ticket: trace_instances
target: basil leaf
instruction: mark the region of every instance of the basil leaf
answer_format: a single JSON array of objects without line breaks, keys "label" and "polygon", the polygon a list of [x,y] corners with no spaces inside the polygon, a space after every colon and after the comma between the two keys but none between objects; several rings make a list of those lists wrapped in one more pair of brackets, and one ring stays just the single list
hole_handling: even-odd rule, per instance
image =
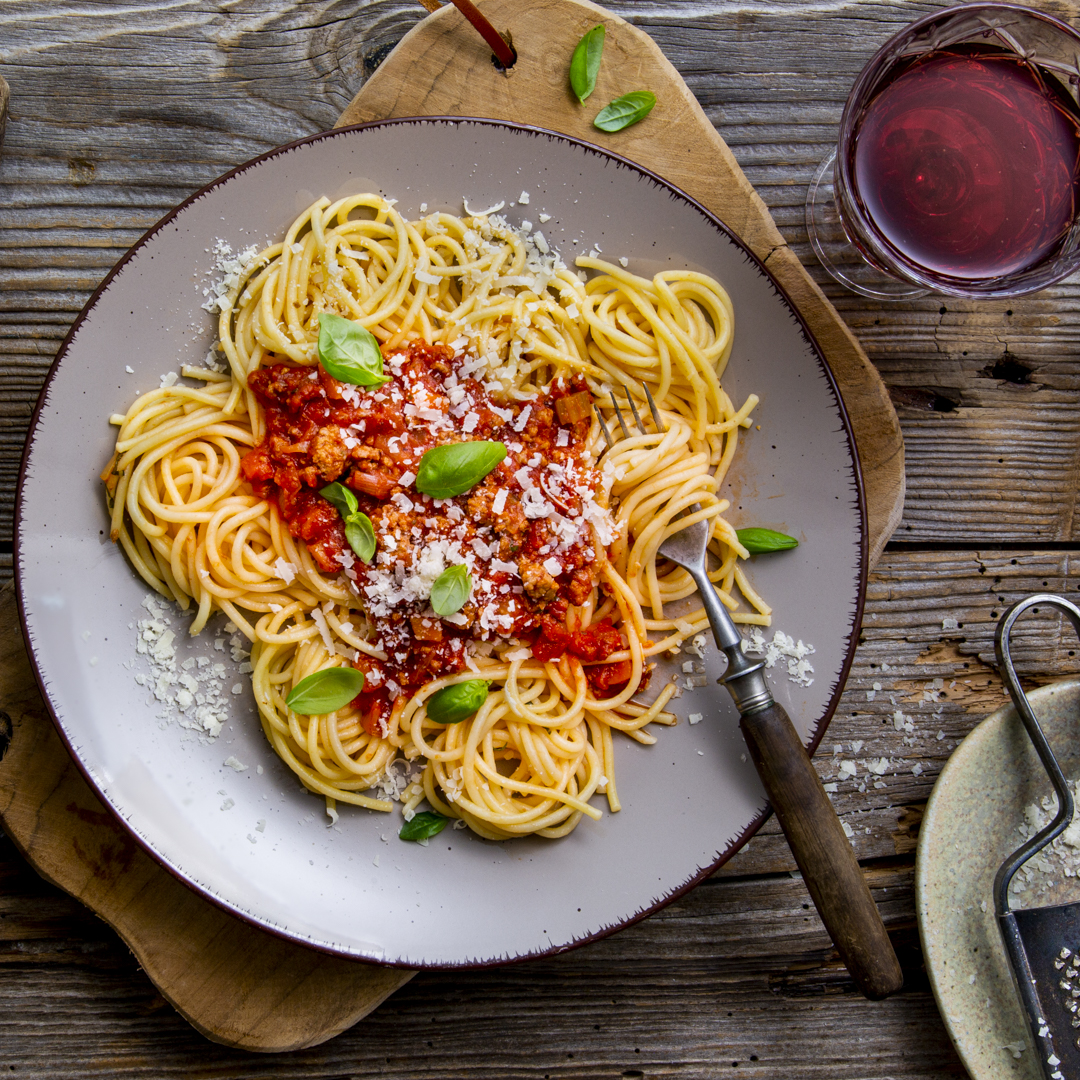
[{"label": "basil leaf", "polygon": [[384,375],[382,357],[377,341],[373,335],[359,323],[329,312],[323,312],[319,317],[319,329],[318,350],[320,362],[325,370],[332,376],[342,382],[356,385],[377,386],[389,381],[389,377]]},{"label": "basil leaf", "polygon": [[602,52],[606,33],[604,25],[596,25],[581,38],[572,55],[570,66],[570,79],[571,87],[579,102],[583,103],[594,91],[597,77],[600,68]]},{"label": "basil leaf", "polygon": [[287,696],[286,705],[294,712],[301,715],[321,715],[336,711],[353,700],[364,687],[364,673],[352,667],[334,667],[315,672],[300,681]]},{"label": "basil leaf", "polygon": [[417,490],[438,499],[450,498],[467,492],[494,469],[506,456],[506,447],[502,442],[486,441],[481,440],[437,446],[427,451],[421,459],[415,483]]},{"label": "basil leaf", "polygon": [[455,724],[474,714],[486,700],[490,684],[484,680],[471,680],[445,687],[434,694],[427,702],[427,717],[438,724]]},{"label": "basil leaf", "polygon": [[399,832],[399,838],[408,841],[417,841],[431,838],[441,832],[445,827],[449,819],[443,815],[430,811],[426,811],[416,814],[404,824]]},{"label": "basil leaf", "polygon": [[472,580],[464,563],[450,567],[441,573],[432,584],[430,596],[431,607],[440,616],[452,615],[461,609],[471,594]]},{"label": "basil leaf", "polygon": [[356,511],[345,518],[345,528],[346,538],[354,553],[365,563],[371,562],[376,550],[376,539],[372,523],[369,517],[362,512]]},{"label": "basil leaf", "polygon": [[798,540],[790,536],[766,528],[748,528],[737,530],[736,534],[741,544],[752,554],[766,553],[798,547]]},{"label": "basil leaf", "polygon": [[353,491],[338,482],[334,482],[320,489],[319,494],[330,502],[339,512],[343,519],[347,519],[349,515],[355,513],[358,509],[358,501]]},{"label": "basil leaf", "polygon": [[603,108],[593,121],[595,127],[606,132],[617,132],[642,120],[652,109],[656,103],[655,95],[648,91],[634,91],[616,99]]}]

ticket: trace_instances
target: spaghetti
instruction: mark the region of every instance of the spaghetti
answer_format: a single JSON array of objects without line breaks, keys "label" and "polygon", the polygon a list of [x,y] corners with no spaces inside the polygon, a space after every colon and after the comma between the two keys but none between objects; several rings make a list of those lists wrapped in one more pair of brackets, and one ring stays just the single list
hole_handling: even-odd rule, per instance
[{"label": "spaghetti", "polygon": [[[247,267],[220,305],[219,337],[229,370],[182,369],[189,381],[144,394],[121,416],[115,454],[105,472],[113,536],[152,588],[193,612],[191,634],[222,610],[252,643],[253,688],[266,738],[306,787],[328,800],[388,811],[397,796],[410,818],[422,800],[485,837],[562,836],[599,811],[589,800],[599,792],[617,812],[613,732],[652,744],[648,724],[674,724],[669,683],[647,705],[635,697],[648,683],[652,659],[706,628],[703,610],[676,617],[668,609],[695,592],[688,574],[656,558],[662,540],[693,517],[710,520],[719,594],[737,622],[769,625],[769,611],[737,565],[745,556],[718,492],[757,397],[736,408],[720,386],[734,334],[730,301],[718,282],[691,271],[666,271],[649,280],[590,256],[569,270],[538,233],[514,228],[494,213],[458,217],[441,212],[408,222],[380,195],[317,201]],[[375,335],[382,358],[381,375],[369,386],[336,380],[319,361],[320,315],[339,315]],[[502,445],[506,456],[461,494],[436,498],[417,489],[420,463],[433,448],[472,442]],[[338,665],[361,669],[365,685],[353,702],[325,715],[300,715],[285,704],[290,692],[308,676]],[[650,421],[606,447],[593,412],[598,407],[618,434],[615,393],[643,401],[641,384],[650,386],[664,429]],[[436,722],[427,708],[439,690],[483,680],[490,688],[476,712],[460,722]],[[367,562],[357,556],[326,485],[340,485],[372,526],[376,551]],[[434,612],[433,582],[454,566],[466,568],[469,596],[449,615]]]}]

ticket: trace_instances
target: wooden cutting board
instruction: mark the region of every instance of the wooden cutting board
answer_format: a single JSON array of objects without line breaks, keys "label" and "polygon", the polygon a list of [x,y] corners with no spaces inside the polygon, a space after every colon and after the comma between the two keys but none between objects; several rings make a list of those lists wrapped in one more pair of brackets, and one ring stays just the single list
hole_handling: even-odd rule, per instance
[{"label": "wooden cutting board", "polygon": [[[677,72],[648,35],[586,0],[487,0],[477,5],[498,31],[509,33],[519,58],[505,75],[493,66],[490,48],[452,5],[442,7],[412,29],[339,117],[339,127],[393,117],[436,115],[473,116],[519,122],[551,129],[595,144],[645,166],[698,200],[731,228],[767,266],[795,304],[823,350],[838,383],[855,432],[863,474],[869,521],[871,567],[902,517],[904,492],[904,449],[899,424],[884,383],[856,339],[787,244],[731,152]],[[604,54],[594,94],[581,106],[571,93],[568,81],[569,58],[582,35],[599,22],[605,26]],[[658,102],[646,120],[621,132],[606,135],[591,124],[602,105],[632,90],[653,90]]]},{"label": "wooden cutting board", "polygon": [[[480,6],[498,30],[510,30],[519,60],[507,75],[496,70],[482,40],[453,7],[440,8],[408,34],[340,117],[340,125],[408,115],[470,115],[530,123],[597,143],[654,170],[704,204],[731,227],[770,268],[804,316],[832,365],[856,432],[866,488],[873,563],[900,518],[904,488],[902,438],[885,387],[857,342],[788,248],[730,151],[650,37],[585,0],[490,0]],[[415,973],[332,958],[250,927],[194,893],[150,859],[93,795],[55,732],[36,686],[19,629],[12,589],[0,593],[0,816],[5,830],[40,874],[89,906],[119,932],[164,997],[202,1033],[222,1044],[268,1052],[314,1046],[353,1025]],[[568,60],[581,34],[600,21],[607,27],[605,54],[596,93],[584,109],[572,98],[567,83]],[[645,123],[609,137],[590,126],[599,106],[632,89],[653,89],[659,103]]]}]

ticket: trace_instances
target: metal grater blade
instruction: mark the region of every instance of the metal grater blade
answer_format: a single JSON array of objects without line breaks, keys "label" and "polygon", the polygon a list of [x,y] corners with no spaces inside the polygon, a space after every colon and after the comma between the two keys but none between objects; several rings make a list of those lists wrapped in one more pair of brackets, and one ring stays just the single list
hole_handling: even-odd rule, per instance
[{"label": "metal grater blade", "polygon": [[[1031,1024],[1046,1076],[1075,1080],[1080,1077],[1080,902],[1056,907],[1013,910],[1010,915],[1014,919],[1038,1005],[1037,1016],[1030,1016]],[[1019,983],[1023,975],[1023,965],[1014,962],[1014,973]],[[1021,986],[1021,999],[1028,997]]]},{"label": "metal grater blade", "polygon": [[1008,954],[1018,994],[1025,1011],[1042,1071],[1047,1080],[1080,1080],[1080,902],[1041,908],[1012,910],[1009,898],[1009,885],[1021,866],[1063,833],[1074,817],[1074,802],[1071,789],[1022,688],[1011,657],[1010,635],[1017,618],[1031,607],[1045,606],[1061,610],[1080,637],[1080,608],[1067,599],[1050,594],[1038,594],[1015,603],[1000,620],[995,637],[995,650],[1009,695],[1053,787],[1058,804],[1055,819],[1004,860],[994,879],[994,903],[999,927]]}]

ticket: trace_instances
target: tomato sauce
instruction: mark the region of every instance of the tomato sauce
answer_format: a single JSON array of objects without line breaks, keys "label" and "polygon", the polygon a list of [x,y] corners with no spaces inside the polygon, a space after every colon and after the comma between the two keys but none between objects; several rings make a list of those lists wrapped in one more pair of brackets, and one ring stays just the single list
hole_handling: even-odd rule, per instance
[{"label": "tomato sauce", "polygon": [[[369,388],[341,383],[323,370],[276,363],[250,374],[249,385],[265,412],[266,439],[242,459],[241,470],[259,498],[274,499],[293,536],[304,542],[323,574],[344,574],[371,624],[371,642],[386,655],[385,661],[361,654],[355,663],[367,676],[359,701],[368,731],[384,730],[395,698],[438,677],[464,669],[471,653],[494,639],[534,640],[534,656],[549,660],[568,653],[594,665],[626,645],[610,622],[572,633],[565,628],[567,606],[585,604],[599,581],[591,530],[596,527],[603,543],[610,543],[610,520],[594,500],[601,478],[584,446],[591,422],[591,395],[582,380],[556,380],[545,394],[520,402],[489,391],[480,362],[443,346],[415,342],[384,358],[385,385]],[[414,489],[423,453],[442,443],[494,440],[506,445],[507,457],[468,493],[438,501]],[[377,542],[376,556],[366,565],[349,548],[340,514],[318,491],[335,480],[355,492],[359,508],[371,519]],[[470,597],[458,613],[441,619],[429,608],[430,583],[444,568],[465,562],[473,582]],[[593,676],[595,688],[614,687],[623,669],[617,662]]]}]

